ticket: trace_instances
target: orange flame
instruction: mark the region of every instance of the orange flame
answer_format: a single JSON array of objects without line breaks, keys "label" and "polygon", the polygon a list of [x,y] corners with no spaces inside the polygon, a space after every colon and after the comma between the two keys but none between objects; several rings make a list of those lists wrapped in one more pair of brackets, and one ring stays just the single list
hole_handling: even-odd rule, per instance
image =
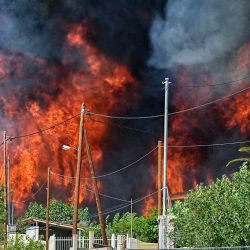
[{"label": "orange flame", "polygon": [[[49,79],[55,75],[59,76],[50,80],[46,87],[36,87],[21,108],[16,96],[16,91],[25,91],[19,86],[13,89],[6,87],[5,94],[0,94],[0,101],[3,105],[2,110],[7,123],[0,129],[7,129],[8,135],[24,134],[39,130],[60,122],[80,112],[81,103],[85,102],[88,110],[104,113],[112,113],[125,110],[131,107],[133,102],[120,102],[128,96],[132,99],[138,99],[137,90],[138,84],[126,67],[118,64],[105,56],[97,49],[88,43],[86,36],[89,29],[87,25],[68,25],[69,31],[65,39],[65,51],[62,65],[58,67],[52,66],[46,60],[26,54],[10,54],[0,50],[0,76],[4,79],[2,84],[7,85],[9,77],[14,76],[25,84],[26,79],[25,64],[31,63],[39,69],[38,73],[29,80],[34,82],[41,83],[41,76]],[[8,145],[8,151],[11,155],[12,165],[11,183],[14,201],[18,202],[27,199],[46,179],[46,170],[48,166],[52,166],[52,171],[67,176],[75,176],[76,155],[71,151],[64,152],[60,149],[64,143],[73,146],[77,146],[79,119],[75,118],[59,126],[44,133],[12,141]],[[106,136],[107,125],[93,122],[86,117],[85,122],[89,134],[94,163],[97,168],[101,168],[102,153],[101,144]],[[65,179],[57,178],[52,176],[52,183],[55,188],[61,188],[72,195],[73,191],[72,179]],[[70,58],[71,49],[77,49],[83,64],[72,70]],[[90,177],[86,157],[83,159],[82,177]],[[85,196],[81,191],[80,201],[92,199],[92,193]],[[81,180],[82,189],[91,184],[90,180]],[[57,94],[50,93],[42,88],[56,89]],[[16,207],[22,209],[23,204],[17,203]],[[32,95],[39,96],[32,99]]]}]

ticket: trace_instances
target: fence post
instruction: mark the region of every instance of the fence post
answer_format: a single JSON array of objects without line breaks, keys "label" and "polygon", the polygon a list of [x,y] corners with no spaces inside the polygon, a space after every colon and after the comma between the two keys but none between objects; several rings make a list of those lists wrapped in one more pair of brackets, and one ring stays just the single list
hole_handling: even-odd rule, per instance
[{"label": "fence post", "polygon": [[167,215],[167,231],[166,229],[167,233],[167,245],[168,249],[174,248],[175,243],[174,240],[174,218],[175,220],[174,216],[171,215]]},{"label": "fence post", "polygon": [[126,244],[126,248],[129,249],[137,249],[138,247],[138,240],[134,238],[128,238]]},{"label": "fence post", "polygon": [[56,239],[55,235],[51,235],[49,239],[49,250],[56,250]]},{"label": "fence post", "polygon": [[93,231],[89,231],[89,249],[92,249],[94,244],[94,232]]},{"label": "fence post", "polygon": [[116,239],[115,234],[112,234],[111,237],[111,246],[114,250],[116,247]]},{"label": "fence post", "polygon": [[126,237],[126,241],[125,244],[126,248],[128,248],[129,240],[129,235],[127,233]]},{"label": "fence post", "polygon": [[117,238],[117,250],[125,250],[125,242],[126,236],[122,235],[118,235]]}]

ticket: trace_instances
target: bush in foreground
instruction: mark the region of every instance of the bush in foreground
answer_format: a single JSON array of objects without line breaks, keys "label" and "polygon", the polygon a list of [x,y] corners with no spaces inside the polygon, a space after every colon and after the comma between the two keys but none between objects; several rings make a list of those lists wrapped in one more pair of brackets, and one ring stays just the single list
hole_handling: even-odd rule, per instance
[{"label": "bush in foreground", "polygon": [[241,246],[250,245],[250,171],[249,166],[246,162],[241,168],[240,171],[235,173],[232,178],[224,176],[216,181],[212,184],[206,187],[202,185],[197,186],[196,190],[187,195],[187,199],[183,202],[179,202],[171,209],[171,213],[175,216],[175,226],[177,238],[177,244],[182,247],[191,247],[236,246]]}]

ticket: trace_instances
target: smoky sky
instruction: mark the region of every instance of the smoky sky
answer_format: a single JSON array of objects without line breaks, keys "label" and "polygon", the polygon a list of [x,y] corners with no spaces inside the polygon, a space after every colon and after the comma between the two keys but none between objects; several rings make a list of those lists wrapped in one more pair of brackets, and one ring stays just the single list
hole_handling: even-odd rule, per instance
[{"label": "smoky sky", "polygon": [[[68,31],[67,25],[77,23],[86,22],[91,26],[91,31],[87,37],[88,41],[96,47],[109,58],[116,62],[126,65],[140,84],[140,93],[142,97],[133,108],[116,115],[126,115],[137,116],[163,113],[163,104],[164,95],[161,82],[166,76],[170,76],[173,80],[178,79],[178,75],[172,70],[174,66],[183,67],[194,65],[192,69],[195,75],[200,75],[205,71],[211,71],[220,81],[226,76],[220,72],[227,72],[230,67],[227,62],[231,60],[237,50],[249,37],[248,31],[249,17],[247,1],[223,0],[218,1],[212,0],[191,0],[187,1],[175,0],[170,1],[156,0],[51,0],[42,1],[34,0],[0,0],[0,52],[7,54],[29,55],[26,78],[22,80],[12,78],[4,88],[13,87],[21,88],[20,103],[24,103],[26,99],[35,100],[46,109],[42,93],[55,97],[61,90],[60,86],[49,85],[55,79],[67,78],[67,72],[75,70],[79,63],[77,53],[72,53],[71,63],[66,68],[62,61],[65,45],[65,36]],[[143,132],[130,131],[115,127],[110,127],[102,147],[104,149],[102,173],[109,172],[130,163],[147,152],[154,147],[163,134],[163,119],[158,120],[118,122],[122,125],[143,130]],[[104,189],[108,194],[126,199],[137,198],[143,195],[150,189],[154,191],[152,174],[148,164],[151,160],[145,159],[132,172],[128,170],[103,180]],[[214,158],[218,158],[221,165],[226,162],[225,155],[227,151],[232,157],[237,148],[223,150],[209,150],[203,160],[208,162],[201,167],[201,172],[207,169]],[[213,121],[209,121],[205,128],[212,133],[199,136],[199,141],[225,140],[225,136],[219,137],[215,134],[219,131],[223,133],[223,128],[219,123],[219,129],[211,128]],[[35,57],[43,58],[54,69],[53,74],[49,74],[40,66],[35,66]],[[189,180],[190,174],[186,172],[187,188],[190,188]],[[205,174],[198,173],[199,180],[205,181]],[[105,199],[105,207],[112,205],[113,201]],[[237,135],[228,133],[228,138],[237,139]],[[37,75],[43,79],[38,83],[35,79]],[[170,90],[170,102],[174,94],[174,90]],[[218,170],[215,175],[220,175],[223,170]],[[174,111],[170,103],[170,110]],[[13,64],[10,58],[9,65]]]},{"label": "smoky sky", "polygon": [[[39,106],[45,109],[48,107],[44,95],[50,96],[56,99],[61,90],[60,85],[50,84],[54,82],[61,83],[60,79],[66,79],[68,72],[75,70],[80,62],[77,53],[72,53],[71,64],[63,65],[63,60],[65,45],[65,36],[68,32],[68,25],[71,24],[87,22],[91,31],[87,36],[88,42],[99,48],[104,55],[114,61],[127,66],[132,74],[142,85],[141,91],[143,98],[137,104],[137,108],[125,111],[122,115],[130,114],[135,115],[140,115],[142,111],[146,113],[161,112],[158,108],[162,100],[161,90],[157,89],[156,92],[152,92],[149,87],[159,80],[154,69],[148,69],[147,62],[150,52],[150,40],[148,35],[151,24],[156,15],[162,15],[166,1],[159,0],[137,1],[114,0],[102,1],[56,1],[0,0],[0,51],[7,59],[8,66],[15,72],[8,77],[7,84],[1,86],[1,91],[6,94],[14,88],[17,90],[16,97],[20,104],[20,109],[25,109],[25,101],[36,101]],[[110,127],[102,147],[104,151],[103,165],[102,172],[108,172],[123,166],[143,155],[160,138],[161,130],[155,130],[155,126],[159,126],[159,121],[152,121],[148,123],[134,122],[119,123],[123,125],[138,128],[146,131],[139,133],[115,127]],[[124,172],[103,181],[104,190],[111,195],[127,198],[132,196],[136,198],[142,196],[151,186],[153,182],[148,165],[149,159],[145,159],[134,171],[133,178],[130,171]],[[23,68],[25,75],[21,79],[16,77],[17,68],[13,67],[17,57],[24,62]],[[10,123],[16,123],[9,119],[5,120],[0,111],[1,122]],[[108,207],[115,202],[106,198],[104,206]],[[44,59],[45,63],[41,65],[36,63],[36,57]],[[47,66],[51,68],[51,72],[46,71]],[[161,97],[157,98],[160,92]],[[151,100],[153,95],[155,100]]]},{"label": "smoky sky", "polygon": [[174,1],[169,1],[165,9],[165,18],[158,16],[154,21],[150,33],[153,49],[153,53],[149,63],[159,68],[165,68],[177,65],[188,65],[206,63],[224,56],[239,47],[246,38],[248,31],[248,1],[242,0],[238,1],[228,0],[215,1],[217,0],[205,1],[197,1],[193,0],[189,1],[178,0]]},{"label": "smoky sky", "polygon": [[156,13],[160,13],[166,1],[154,1],[150,0],[144,1],[128,1],[122,0],[116,1],[112,0],[104,1],[40,1],[36,0],[32,1],[24,0],[14,1],[1,0],[0,21],[1,25],[0,46],[3,48],[19,52],[27,52],[56,61],[60,63],[66,24],[88,21],[92,28],[92,34],[88,39],[105,53],[118,61],[133,66],[142,65],[147,57],[149,50],[148,30]]}]

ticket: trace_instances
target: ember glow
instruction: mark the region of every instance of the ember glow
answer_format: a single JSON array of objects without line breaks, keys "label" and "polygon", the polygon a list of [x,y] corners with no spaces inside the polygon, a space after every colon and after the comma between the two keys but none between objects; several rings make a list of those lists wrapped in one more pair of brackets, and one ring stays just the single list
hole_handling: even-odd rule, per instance
[{"label": "ember glow", "polygon": [[[88,27],[81,25],[68,25],[69,31],[65,38],[65,54],[61,67],[50,66],[50,63],[40,58],[35,58],[27,54],[14,54],[1,50],[0,68],[2,89],[0,99],[2,106],[1,130],[6,130],[10,136],[25,135],[58,123],[79,113],[82,101],[86,103],[86,109],[104,113],[112,113],[117,110],[125,110],[132,105],[128,102],[121,102],[122,99],[126,99],[129,95],[131,99],[140,98],[137,94],[138,83],[132,76],[126,67],[113,62],[105,57],[100,51],[89,44],[85,37],[88,31]],[[13,191],[13,198],[15,202],[26,200],[46,179],[46,169],[50,165],[53,172],[68,176],[75,176],[76,156],[72,151],[64,152],[61,148],[63,144],[77,146],[79,116],[66,123],[44,133],[8,142],[8,149],[12,159],[12,167],[11,184]],[[86,127],[89,132],[93,157],[96,167],[101,168],[102,152],[101,145],[106,132],[106,125],[93,122],[86,117]],[[72,196],[73,188],[71,179],[53,178],[53,185],[67,191],[68,195]],[[14,84],[15,81],[21,81],[25,83],[26,79],[36,82],[36,86],[29,94],[25,88]],[[72,50],[76,50],[82,63],[74,70],[70,61]],[[87,162],[84,158],[82,173],[82,177],[89,177]],[[81,192],[80,202],[86,199],[92,199],[92,195]],[[92,183],[86,180],[81,182],[83,187]],[[29,69],[36,71],[33,76],[28,75]],[[16,203],[18,208],[22,208],[23,203]],[[65,196],[62,190],[61,197]]]},{"label": "ember glow", "polygon": [[[164,92],[160,83],[168,76],[172,84],[169,90],[169,111],[173,112],[185,109],[227,96],[249,86],[249,77],[235,83],[216,86],[212,85],[229,81],[249,75],[250,61],[250,45],[245,30],[249,30],[249,4],[239,4],[232,0],[220,0],[226,4],[217,6],[215,1],[210,1],[206,4],[192,0],[188,4],[181,1],[165,1],[145,1],[143,6],[133,1],[116,1],[111,4],[104,0],[100,5],[93,2],[85,5],[80,1],[64,1],[56,6],[44,3],[34,4],[36,10],[18,5],[13,6],[7,1],[3,4],[6,8],[0,9],[0,22],[4,24],[0,28],[0,131],[6,131],[8,136],[30,135],[8,141],[8,153],[11,158],[11,184],[16,208],[21,214],[28,204],[21,201],[30,200],[45,201],[45,188],[36,196],[32,196],[47,179],[47,167],[51,166],[52,172],[66,176],[75,176],[76,156],[74,150],[62,151],[62,145],[77,146],[78,139],[79,117],[82,102],[86,104],[86,109],[98,113],[119,116],[142,116],[163,114],[164,106]],[[112,172],[134,161],[154,147],[159,139],[163,140],[163,119],[113,120],[86,115],[85,122],[89,135],[91,149],[97,174]],[[201,109],[175,115],[169,116],[168,145],[194,145],[249,140],[250,92],[245,92]],[[235,156],[240,145],[229,147],[216,147],[168,148],[168,181],[170,194],[186,192],[202,182],[207,184],[228,171],[225,167],[226,163]],[[140,198],[157,190],[157,151],[120,173],[100,180],[98,184],[102,192],[127,200]],[[74,189],[73,179],[52,175],[52,196],[57,199],[72,201]],[[90,205],[94,203],[93,194],[85,190],[91,186],[90,180],[84,178],[81,182],[80,205]],[[157,207],[157,194],[146,199],[133,209],[147,215],[152,207]],[[190,8],[194,10],[200,9],[200,22],[195,24],[190,16]],[[82,177],[90,177],[86,155],[84,151]],[[32,135],[32,133],[47,128],[64,120],[68,121],[42,133]],[[112,207],[116,201],[107,199],[102,202],[104,208]],[[3,182],[2,153],[0,153],[0,181]]]}]

